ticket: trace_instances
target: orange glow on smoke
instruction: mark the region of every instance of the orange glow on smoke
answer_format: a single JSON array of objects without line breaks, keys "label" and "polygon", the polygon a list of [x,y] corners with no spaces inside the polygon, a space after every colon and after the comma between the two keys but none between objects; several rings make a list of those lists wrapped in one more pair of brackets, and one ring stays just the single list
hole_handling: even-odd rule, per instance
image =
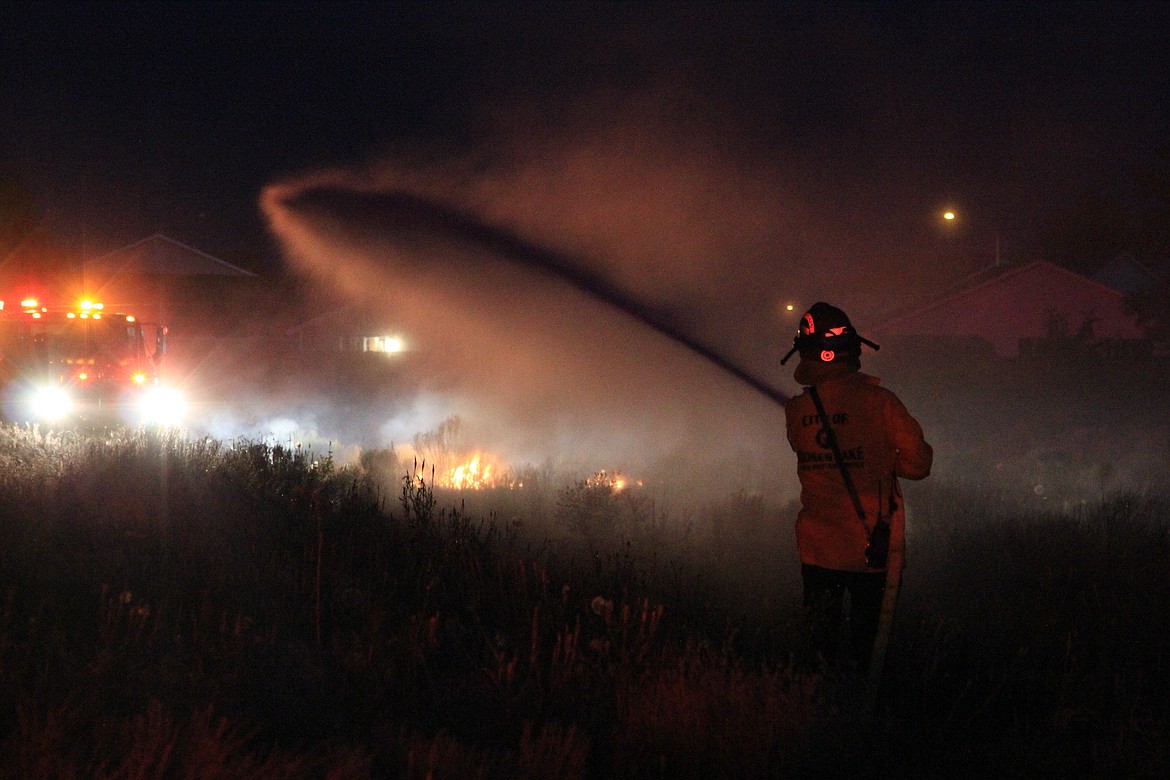
[{"label": "orange glow on smoke", "polygon": [[[448,462],[458,461],[452,465],[444,466],[442,456],[433,471],[424,464],[415,476],[422,482],[427,484],[432,477],[435,488],[464,491],[493,490],[521,490],[525,488],[525,482],[518,478],[515,472],[494,455],[480,451],[469,454],[448,456]],[[587,487],[604,488],[613,493],[644,488],[644,481],[615,471],[600,470],[585,480]]]},{"label": "orange glow on smoke", "polygon": [[608,472],[603,470],[596,473],[586,481],[587,485],[591,487],[607,487],[613,492],[620,492],[628,488],[637,487],[643,487],[643,481],[630,478],[617,472]]}]

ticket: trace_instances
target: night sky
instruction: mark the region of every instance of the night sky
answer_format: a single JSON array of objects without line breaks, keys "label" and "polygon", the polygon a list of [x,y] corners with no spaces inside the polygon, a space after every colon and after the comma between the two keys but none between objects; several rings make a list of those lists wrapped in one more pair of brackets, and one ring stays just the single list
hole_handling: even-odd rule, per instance
[{"label": "night sky", "polygon": [[[727,386],[632,323],[515,264],[504,249],[469,244],[467,236],[500,235],[536,256],[562,258],[578,277],[595,279],[774,386],[791,378],[777,362],[790,345],[796,317],[782,306],[828,299],[852,312],[861,332],[877,315],[993,262],[996,236],[1007,262],[1046,256],[1052,236],[1097,219],[1085,203],[1141,204],[1132,173],[1166,153],[1170,84],[1170,3],[773,4],[661,3],[463,4],[37,3],[0,6],[0,172],[36,208],[38,233],[83,256],[96,256],[159,232],[256,271],[314,274],[345,295],[381,294],[387,319],[400,323],[450,362],[435,394],[364,426],[399,437],[476,406],[509,433],[530,424],[544,440],[666,441],[771,431],[775,406]],[[405,198],[471,221],[461,237],[380,208]],[[349,207],[372,192],[381,206]],[[944,226],[942,209],[954,208],[961,218]],[[736,422],[718,418],[728,408],[743,414]],[[1075,265],[1086,258],[1047,257]]]},{"label": "night sky", "polygon": [[[394,156],[491,154],[492,146],[523,131],[540,140],[594,126],[652,118],[651,133],[666,127],[725,154],[723,164],[747,171],[770,168],[780,189],[809,211],[809,228],[833,233],[834,251],[890,257],[928,250],[938,206],[952,203],[988,234],[999,228],[1007,250],[1036,251],[1044,224],[1092,192],[1128,193],[1129,174],[1166,140],[1170,11],[1165,4],[1099,3],[786,4],[783,10],[749,4],[565,4],[553,13],[544,4],[60,3],[6,3],[0,13],[0,163],[29,187],[57,235],[98,252],[161,230],[209,251],[241,257],[274,253],[256,205],[261,187],[291,173]],[[642,139],[626,134],[633,155]]]},{"label": "night sky", "polygon": [[[423,360],[406,385],[336,378],[292,375],[263,352],[217,367],[208,355],[185,355],[203,366],[190,391],[204,394],[199,420],[220,436],[297,428],[361,446],[400,444],[458,414],[473,440],[513,462],[541,462],[547,457],[639,472],[687,467],[679,482],[701,487],[711,474],[728,474],[754,489],[792,473],[780,406],[640,323],[531,266],[542,257],[603,287],[780,392],[792,392],[791,365],[780,367],[801,310],[819,298],[845,307],[862,334],[881,315],[993,262],[996,236],[1007,263],[1039,257],[1084,267],[1088,243],[1063,242],[1068,254],[1053,256],[1052,235],[1070,236],[1108,222],[1106,204],[1140,208],[1132,174],[1165,156],[1170,100],[1170,4],[1100,3],[701,3],[363,4],[329,3],[37,3],[0,5],[0,169],[9,203],[32,205],[38,238],[82,256],[96,256],[159,232],[267,276],[289,271],[321,281],[331,292],[307,303],[353,298],[395,327]],[[937,441],[940,474],[963,458],[952,442]],[[956,209],[960,219],[944,225],[944,208]]]}]

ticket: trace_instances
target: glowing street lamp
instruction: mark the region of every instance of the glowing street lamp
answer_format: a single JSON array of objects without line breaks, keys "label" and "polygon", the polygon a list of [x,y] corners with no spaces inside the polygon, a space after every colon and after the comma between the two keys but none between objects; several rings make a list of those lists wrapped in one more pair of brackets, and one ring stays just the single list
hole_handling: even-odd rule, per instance
[{"label": "glowing street lamp", "polygon": [[[997,226],[994,232],[994,266],[999,267],[1001,260],[1001,247],[1000,232]],[[947,223],[952,223],[957,221],[958,217],[957,213],[953,210],[945,210],[942,214],[943,221]]]},{"label": "glowing street lamp", "polygon": [[786,323],[791,321],[799,315],[797,311],[797,302],[793,299],[781,300],[776,302],[775,310],[780,320]]}]

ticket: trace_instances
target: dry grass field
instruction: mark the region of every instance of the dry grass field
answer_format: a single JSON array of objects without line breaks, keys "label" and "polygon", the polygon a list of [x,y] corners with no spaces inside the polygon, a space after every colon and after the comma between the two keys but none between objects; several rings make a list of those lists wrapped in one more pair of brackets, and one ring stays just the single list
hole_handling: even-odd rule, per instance
[{"label": "dry grass field", "polygon": [[245,441],[194,440],[163,432],[50,433],[0,428],[0,777],[644,778],[1166,776],[1170,771],[1170,523],[1166,502],[1152,495],[1119,495],[1064,510],[1022,509],[940,480],[916,487],[910,562],[876,712],[864,712],[853,682],[802,658],[790,507],[718,489],[682,529],[635,493],[600,482],[530,485],[544,500],[503,492],[476,496],[483,514],[408,471],[390,486],[362,465],[338,467],[326,453]]}]

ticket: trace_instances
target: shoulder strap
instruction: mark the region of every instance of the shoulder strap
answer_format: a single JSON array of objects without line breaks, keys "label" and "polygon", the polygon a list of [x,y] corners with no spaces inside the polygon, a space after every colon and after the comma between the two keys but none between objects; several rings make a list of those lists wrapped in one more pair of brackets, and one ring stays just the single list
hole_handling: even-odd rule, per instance
[{"label": "shoulder strap", "polygon": [[866,520],[866,515],[858,494],[847,468],[834,431],[830,424],[828,416],[815,386],[809,386],[808,391],[816,407],[818,415],[825,433],[826,439],[833,453],[835,462],[841,474],[842,478],[851,498],[858,516],[868,530],[869,526]]}]

